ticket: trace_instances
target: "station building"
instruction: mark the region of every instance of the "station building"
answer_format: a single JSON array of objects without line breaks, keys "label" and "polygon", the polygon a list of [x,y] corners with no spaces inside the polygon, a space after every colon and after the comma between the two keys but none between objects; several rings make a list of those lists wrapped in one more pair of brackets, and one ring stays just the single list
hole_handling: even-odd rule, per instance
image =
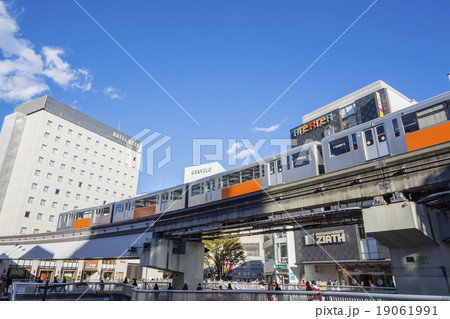
[{"label": "station building", "polygon": [[62,212],[100,205],[136,195],[141,152],[141,142],[48,96],[44,96],[15,108],[13,113],[5,117],[0,136],[0,236],[38,233],[55,231],[57,227],[58,215]]}]

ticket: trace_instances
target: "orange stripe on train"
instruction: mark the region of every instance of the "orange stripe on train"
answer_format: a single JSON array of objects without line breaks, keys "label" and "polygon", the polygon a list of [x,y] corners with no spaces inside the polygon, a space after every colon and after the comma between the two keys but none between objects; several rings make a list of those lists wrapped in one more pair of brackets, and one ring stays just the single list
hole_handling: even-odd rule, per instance
[{"label": "orange stripe on train", "polygon": [[446,142],[450,140],[450,121],[442,124],[431,127],[415,132],[405,135],[406,142],[408,151],[411,151]]},{"label": "orange stripe on train", "polygon": [[74,221],[74,225],[73,229],[85,228],[89,227],[91,222],[91,218],[87,218],[85,219],[81,219]]},{"label": "orange stripe on train", "polygon": [[230,198],[233,197],[245,194],[251,193],[256,191],[261,190],[260,183],[260,179],[257,179],[249,181],[243,183],[224,188],[222,190],[222,199]]},{"label": "orange stripe on train", "polygon": [[156,207],[157,206],[150,206],[148,207],[137,209],[134,210],[134,214],[133,218],[135,219],[150,216],[155,215]]}]

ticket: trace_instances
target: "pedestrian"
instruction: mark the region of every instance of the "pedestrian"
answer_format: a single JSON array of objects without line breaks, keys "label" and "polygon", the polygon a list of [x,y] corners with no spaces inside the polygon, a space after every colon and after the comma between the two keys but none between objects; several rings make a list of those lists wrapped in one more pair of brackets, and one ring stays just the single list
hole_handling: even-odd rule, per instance
[{"label": "pedestrian", "polygon": [[123,281],[124,284],[128,284],[128,280],[126,276],[125,279]]},{"label": "pedestrian", "polygon": [[183,290],[188,290],[188,287],[186,283],[185,283],[182,289]]},{"label": "pedestrian", "polygon": [[307,281],[306,284],[305,288],[306,286],[306,291],[312,291],[312,288],[309,281]]},{"label": "pedestrian", "polygon": [[156,291],[154,295],[154,299],[155,301],[159,301],[159,288],[157,284],[158,283],[155,283],[154,288],[155,292]]},{"label": "pedestrian", "polygon": [[135,278],[133,278],[133,282],[132,285],[134,286],[138,286],[137,281],[137,279]]},{"label": "pedestrian", "polygon": [[167,290],[171,290],[168,292],[168,301],[172,301],[172,297],[173,299],[172,294],[173,294],[172,292],[173,288],[170,282],[167,289]]},{"label": "pedestrian", "polygon": [[219,298],[219,299],[224,295],[219,291],[222,291],[222,287],[220,284],[218,288],[219,292],[218,294]]},{"label": "pedestrian", "polygon": [[[314,280],[313,282],[312,280],[312,291],[320,291],[320,289]],[[314,294],[311,298],[311,300],[316,300],[320,301],[322,300],[322,296],[319,294],[315,295]]]},{"label": "pedestrian", "polygon": [[59,277],[55,276],[53,282],[54,283],[58,283],[59,281],[58,282],[58,278]]},{"label": "pedestrian", "polygon": [[203,290],[201,283],[198,283],[198,285],[196,289],[197,290]]},{"label": "pedestrian", "polygon": [[66,283],[67,281],[66,277],[64,275],[62,283]]},{"label": "pedestrian", "polygon": [[105,285],[103,279],[101,279],[100,282],[100,293],[103,293],[104,291],[104,287]]},{"label": "pedestrian", "polygon": [[[326,286],[331,286],[332,284],[330,279],[329,278],[326,285],[328,285]],[[330,287],[326,287],[328,288]]]},{"label": "pedestrian", "polygon": [[6,279],[5,294],[6,295],[10,294],[9,293],[9,286],[13,284],[12,283],[13,281],[11,276],[8,276]]},{"label": "pedestrian", "polygon": [[229,282],[227,289],[228,290],[232,290],[231,282],[230,284]]},{"label": "pedestrian", "polygon": [[173,288],[170,282],[167,289],[168,290],[173,290]]}]

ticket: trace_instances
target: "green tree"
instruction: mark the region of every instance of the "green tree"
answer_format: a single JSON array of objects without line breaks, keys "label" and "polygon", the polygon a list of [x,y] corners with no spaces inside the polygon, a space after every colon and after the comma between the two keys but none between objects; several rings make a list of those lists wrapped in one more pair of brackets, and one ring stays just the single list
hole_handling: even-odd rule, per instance
[{"label": "green tree", "polygon": [[220,279],[224,278],[226,274],[224,270],[224,262],[227,261],[232,263],[232,268],[236,267],[240,263],[245,261],[245,252],[239,238],[224,238],[222,239],[206,240],[205,245],[208,251],[205,255],[204,260],[205,266],[210,269],[210,275],[216,275]]}]

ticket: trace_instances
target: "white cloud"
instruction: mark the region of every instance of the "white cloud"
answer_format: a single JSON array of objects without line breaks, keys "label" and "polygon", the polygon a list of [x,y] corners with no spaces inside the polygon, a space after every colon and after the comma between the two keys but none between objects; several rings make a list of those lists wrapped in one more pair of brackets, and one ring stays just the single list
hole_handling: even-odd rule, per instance
[{"label": "white cloud", "polygon": [[236,153],[236,151],[244,146],[242,143],[238,142],[237,142],[233,144],[232,144],[230,148],[226,151],[227,154]]},{"label": "white cloud", "polygon": [[29,40],[20,38],[19,34],[20,28],[14,19],[9,13],[3,1],[0,2],[0,99],[8,101],[23,101],[28,100],[51,89],[45,81],[50,79],[64,88],[77,88],[87,91],[91,89],[92,85],[92,77],[85,69],[72,69],[68,63],[62,60],[60,56],[65,53],[62,49],[54,47],[44,46],[41,53],[37,53]]},{"label": "white cloud", "polygon": [[252,131],[257,132],[257,131],[266,132],[272,132],[277,130],[281,125],[282,124],[278,124],[271,126],[267,128],[261,127],[256,127],[252,129]]},{"label": "white cloud", "polygon": [[249,157],[255,153],[256,151],[253,149],[246,149],[241,151],[236,155],[237,160],[238,159],[240,159]]},{"label": "white cloud", "polygon": [[103,93],[109,97],[109,98],[114,99],[122,99],[122,97],[117,89],[116,89],[112,87],[108,87],[103,90]]}]

